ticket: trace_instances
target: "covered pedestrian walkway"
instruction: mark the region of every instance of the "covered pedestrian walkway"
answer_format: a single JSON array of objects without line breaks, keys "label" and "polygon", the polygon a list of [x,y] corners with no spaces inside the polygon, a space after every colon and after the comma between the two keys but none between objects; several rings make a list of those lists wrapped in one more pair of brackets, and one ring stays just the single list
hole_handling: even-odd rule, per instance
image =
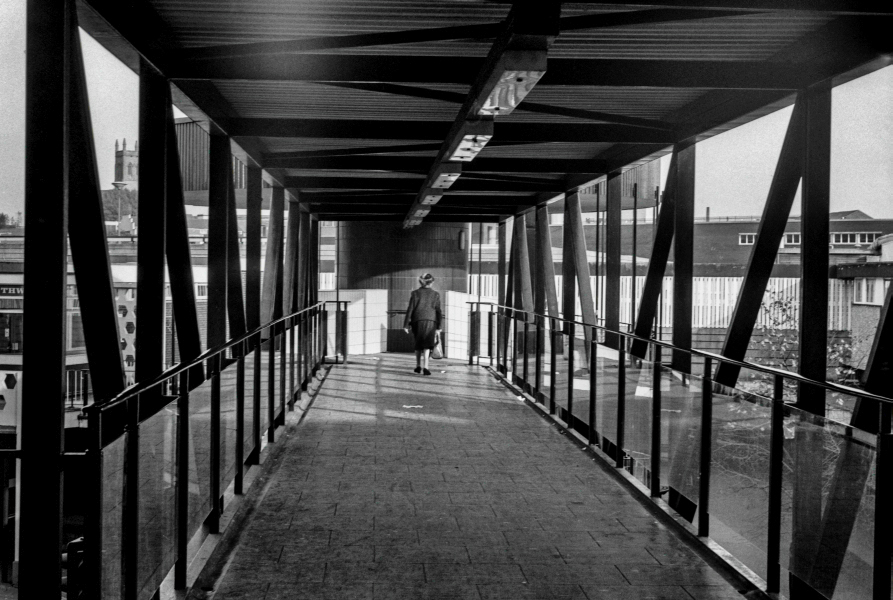
[{"label": "covered pedestrian walkway", "polygon": [[703,561],[677,529],[636,499],[603,462],[569,439],[569,434],[531,409],[484,368],[447,360],[437,363],[432,378],[413,374],[410,356],[387,354],[357,357],[348,364],[333,367],[307,415],[289,434],[264,492],[238,534],[238,542],[213,589],[212,598],[265,600],[310,598],[369,599],[448,598],[452,599],[547,598],[706,600],[741,598],[739,591]]},{"label": "covered pedestrian walkway", "polygon": [[[6,474],[15,473],[14,522],[0,509],[9,561],[0,563],[24,599],[152,600],[213,594],[216,598],[435,597],[736,598],[744,592],[794,600],[891,599],[893,564],[893,285],[861,341],[867,357],[856,388],[829,381],[829,236],[875,243],[880,229],[831,234],[832,90],[893,63],[892,6],[829,0],[680,0],[557,2],[338,0],[223,0],[27,0],[24,286],[3,300],[30,314],[21,377],[3,378],[21,399],[15,448],[0,448]],[[728,240],[744,256],[736,302],[718,348],[702,349],[696,337],[695,202],[701,143],[784,108],[792,108],[760,217]],[[94,39],[139,77],[136,285],[119,305],[106,226],[82,36]],[[414,376],[407,358],[378,354],[402,333],[404,300],[422,272],[433,272],[443,293],[445,351],[453,359],[431,377]],[[796,367],[747,362],[774,266],[794,257],[803,310],[779,335],[797,338]],[[86,353],[93,398],[68,431],[64,401],[72,346]],[[488,223],[496,294],[468,302],[471,224],[477,224],[478,278],[481,282],[483,226]],[[220,555],[235,535],[239,544],[218,577],[195,583],[196,560],[208,540]],[[208,219],[201,252],[191,238],[187,206]],[[871,293],[857,298],[881,298],[883,264],[874,265]],[[702,562],[695,548],[730,572],[732,584]],[[713,177],[752,167],[729,158]],[[637,240],[651,237],[650,257],[638,257]],[[649,235],[636,224],[644,209],[652,212]],[[83,337],[68,333],[76,307]],[[333,275],[334,291],[320,290],[325,274]],[[623,213],[633,214],[628,245]]]}]

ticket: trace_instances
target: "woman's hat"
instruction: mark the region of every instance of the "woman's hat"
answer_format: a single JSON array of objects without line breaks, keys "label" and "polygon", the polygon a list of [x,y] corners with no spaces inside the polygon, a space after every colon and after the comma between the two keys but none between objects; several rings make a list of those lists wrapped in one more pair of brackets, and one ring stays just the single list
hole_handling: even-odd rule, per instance
[{"label": "woman's hat", "polygon": [[434,276],[429,273],[425,273],[419,277],[419,280],[420,284],[424,285],[428,285],[432,283],[435,279]]}]

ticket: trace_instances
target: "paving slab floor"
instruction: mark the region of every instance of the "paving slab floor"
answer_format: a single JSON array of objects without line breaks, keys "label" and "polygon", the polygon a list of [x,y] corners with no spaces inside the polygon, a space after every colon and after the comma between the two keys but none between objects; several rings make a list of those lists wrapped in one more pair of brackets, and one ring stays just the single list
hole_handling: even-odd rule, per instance
[{"label": "paving slab floor", "polygon": [[432,376],[413,374],[414,359],[411,355],[383,354],[350,358],[350,364],[334,367],[311,409],[294,434],[283,439],[284,454],[257,509],[245,527],[211,598],[231,600],[354,599],[448,599],[729,600],[743,597],[624,489],[596,462],[501,385],[485,369],[447,360],[432,361]]}]

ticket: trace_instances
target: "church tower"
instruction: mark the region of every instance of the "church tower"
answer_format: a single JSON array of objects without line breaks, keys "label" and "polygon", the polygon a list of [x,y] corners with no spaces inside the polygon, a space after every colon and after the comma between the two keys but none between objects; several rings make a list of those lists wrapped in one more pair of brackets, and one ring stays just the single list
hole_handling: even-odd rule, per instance
[{"label": "church tower", "polygon": [[120,149],[117,139],[115,143],[115,180],[112,185],[117,189],[127,189],[134,190],[138,189],[138,167],[139,159],[138,142],[135,142],[133,150],[127,150],[127,143],[125,138]]}]

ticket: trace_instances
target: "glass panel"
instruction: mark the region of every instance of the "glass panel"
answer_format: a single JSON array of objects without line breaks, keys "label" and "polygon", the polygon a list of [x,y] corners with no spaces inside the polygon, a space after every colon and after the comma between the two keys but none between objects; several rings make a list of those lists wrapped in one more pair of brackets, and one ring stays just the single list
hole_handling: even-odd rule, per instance
[{"label": "glass panel", "polygon": [[542,372],[540,390],[544,398],[544,402],[548,403],[548,400],[552,386],[551,373],[551,357],[552,339],[551,320],[545,319],[543,325]]},{"label": "glass panel", "polygon": [[710,489],[710,536],[763,578],[767,576],[766,568],[768,540],[766,521],[768,514],[771,430],[771,408],[772,380],[766,388],[765,381],[750,369],[742,369],[739,378],[741,384],[762,393],[757,393],[716,385],[713,394],[713,438]]},{"label": "glass panel", "polygon": [[220,398],[221,412],[220,435],[220,488],[222,494],[234,478],[236,465],[235,456],[235,444],[237,437],[236,424],[237,364],[233,363],[226,367],[220,376]]},{"label": "glass panel", "polygon": [[702,379],[664,367],[663,366],[662,385],[662,464],[661,471],[665,482],[671,489],[666,500],[678,513],[692,522],[699,496],[698,491],[700,467],[701,412]]},{"label": "glass panel", "polygon": [[281,410],[280,406],[283,396],[281,384],[283,375],[283,367],[282,349],[284,341],[284,335],[279,335],[275,337],[274,346],[275,350],[274,355],[274,386],[273,390],[274,396],[274,414],[279,415]]},{"label": "glass panel", "polygon": [[254,388],[255,390],[254,371],[255,350],[247,354],[244,358],[245,373],[244,390],[244,456],[247,458],[254,448],[253,424]]},{"label": "glass panel", "polygon": [[102,588],[104,600],[115,600],[121,597],[121,533],[123,498],[123,474],[125,439],[123,436],[109,445],[102,452],[103,493],[102,554]]},{"label": "glass panel", "polygon": [[209,513],[211,508],[210,499],[210,405],[212,381],[209,379],[189,393],[189,466],[188,531],[193,532],[199,528]]},{"label": "glass panel", "polygon": [[[876,479],[876,456],[874,436],[859,430],[851,430],[832,421],[814,416],[790,407],[785,422],[785,458],[783,490],[781,563],[784,569],[788,569],[827,598],[837,599],[871,597],[873,562],[873,538]],[[790,595],[786,588],[787,574],[783,573],[783,592]]]},{"label": "glass panel", "polygon": [[645,473],[651,469],[651,449],[653,378],[654,363],[637,359],[628,359],[626,369],[626,412],[624,438],[624,449],[629,456],[628,468],[633,475],[648,486],[650,478]]},{"label": "glass panel", "polygon": [[261,358],[260,365],[260,375],[259,379],[260,385],[260,402],[261,424],[261,431],[262,435],[269,427],[269,399],[270,395],[269,384],[270,377],[269,366],[270,363],[269,342],[262,344],[259,350]]},{"label": "glass panel", "polygon": [[597,394],[596,413],[597,429],[603,444],[602,448],[613,457],[612,445],[616,442],[618,365],[618,354],[617,350],[598,344],[597,352],[596,390]]},{"label": "glass panel", "polygon": [[154,596],[176,559],[176,438],[178,415],[175,401],[139,426],[139,530],[138,575],[139,598],[149,599]]}]

